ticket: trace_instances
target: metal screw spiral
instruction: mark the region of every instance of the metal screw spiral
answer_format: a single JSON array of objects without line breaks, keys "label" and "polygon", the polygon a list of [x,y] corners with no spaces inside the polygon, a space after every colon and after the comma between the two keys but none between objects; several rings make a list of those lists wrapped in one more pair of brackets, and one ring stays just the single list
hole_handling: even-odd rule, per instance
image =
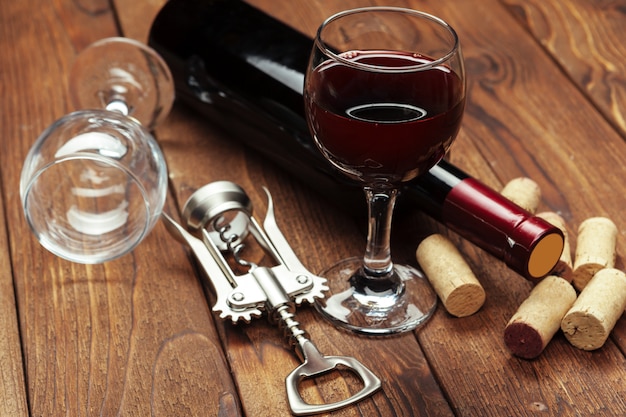
[{"label": "metal screw spiral", "polygon": [[[233,258],[237,264],[245,267],[252,268],[257,266],[255,263],[247,261],[240,256],[241,253],[245,247],[245,245],[239,235],[235,233],[227,234],[232,228],[230,224],[224,222],[224,216],[220,216],[213,220],[213,227],[218,233],[220,238],[226,245],[228,250],[233,256]],[[221,223],[225,223],[224,225],[220,225]]]},{"label": "metal screw spiral", "polygon": [[308,333],[300,328],[300,323],[295,318],[295,314],[293,306],[289,304],[285,304],[275,309],[274,316],[283,332],[285,337],[288,341],[290,347],[294,347],[300,345],[303,340],[309,338]]}]

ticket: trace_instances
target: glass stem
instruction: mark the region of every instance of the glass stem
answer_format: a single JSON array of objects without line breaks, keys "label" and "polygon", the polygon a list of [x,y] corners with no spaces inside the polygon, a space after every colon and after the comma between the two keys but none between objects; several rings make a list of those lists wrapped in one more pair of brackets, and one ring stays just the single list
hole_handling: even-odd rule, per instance
[{"label": "glass stem", "polygon": [[390,239],[391,233],[392,216],[398,189],[392,188],[376,189],[368,187],[364,188],[365,193],[368,204],[368,229],[367,244],[364,259],[364,272],[371,278],[386,276],[392,270],[393,266],[391,259]]},{"label": "glass stem", "polygon": [[125,101],[121,99],[117,98],[112,98],[108,103],[106,106],[106,110],[111,111],[118,112],[125,116],[129,116],[129,108]]}]

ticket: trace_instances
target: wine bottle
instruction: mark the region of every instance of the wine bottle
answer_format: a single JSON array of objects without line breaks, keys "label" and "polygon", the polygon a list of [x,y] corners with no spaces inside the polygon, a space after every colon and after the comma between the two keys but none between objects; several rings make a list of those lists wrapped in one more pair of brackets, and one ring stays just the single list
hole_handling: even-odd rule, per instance
[{"label": "wine bottle", "polygon": [[[229,131],[232,135],[258,151],[324,194],[348,204],[364,200],[360,187],[334,172],[315,146],[305,120],[302,94],[304,77],[312,44],[311,39],[249,4],[238,0],[169,0],[155,19],[150,30],[149,44],[160,53],[170,67],[175,80],[177,98],[197,110],[212,123]],[[400,192],[399,202],[421,210],[474,244],[505,262],[509,267],[528,279],[535,280],[546,276],[557,263],[563,248],[563,234],[561,230],[518,206],[448,162],[443,160],[426,174],[405,185]]]}]

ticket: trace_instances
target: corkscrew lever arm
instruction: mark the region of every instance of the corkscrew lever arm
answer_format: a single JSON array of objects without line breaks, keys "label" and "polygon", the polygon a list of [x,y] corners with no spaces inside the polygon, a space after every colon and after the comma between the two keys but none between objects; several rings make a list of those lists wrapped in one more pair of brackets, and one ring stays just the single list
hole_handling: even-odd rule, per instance
[{"label": "corkscrew lever arm", "polygon": [[205,272],[210,276],[213,281],[212,283],[217,294],[223,293],[227,294],[232,291],[233,285],[232,278],[225,274],[219,264],[215,261],[216,257],[210,252],[211,247],[206,245],[200,240],[193,236],[167,214],[163,212],[161,215],[165,226],[169,233],[178,241],[189,247]]},{"label": "corkscrew lever arm", "polygon": [[273,199],[269,191],[266,187],[263,187],[264,190],[268,199],[266,216],[264,220],[263,227],[272,243],[275,248],[276,254],[287,267],[290,271],[307,271],[298,258],[277,225],[274,209]]},{"label": "corkscrew lever arm", "polygon": [[[220,317],[232,317],[233,323],[237,322],[240,318],[248,322],[254,317],[261,316],[267,297],[256,281],[250,276],[236,278],[228,268],[220,254],[218,249],[212,242],[210,237],[206,236],[201,240],[193,236],[167,214],[162,212],[162,218],[167,230],[175,239],[189,247],[210,281],[215,291],[216,300],[213,310],[220,313]],[[228,316],[229,312],[233,315]],[[207,232],[203,230],[204,235]]]}]

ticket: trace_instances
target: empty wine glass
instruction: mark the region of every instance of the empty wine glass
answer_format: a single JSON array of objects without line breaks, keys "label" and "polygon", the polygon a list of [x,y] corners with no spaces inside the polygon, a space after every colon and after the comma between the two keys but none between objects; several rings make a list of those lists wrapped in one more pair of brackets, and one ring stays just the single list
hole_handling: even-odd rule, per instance
[{"label": "empty wine glass", "polygon": [[343,174],[362,183],[369,206],[369,226],[365,257],[344,260],[321,274],[329,280],[330,294],[317,304],[318,311],[338,325],[358,333],[374,335],[394,334],[416,328],[429,318],[436,306],[436,296],[427,281],[419,271],[410,266],[393,264],[390,255],[390,238],[392,211],[399,185],[426,172],[443,157],[458,133],[465,105],[465,74],[459,41],[456,33],[446,22],[434,16],[413,10],[389,7],[372,7],[344,11],[329,18],[320,26],[315,39],[305,80],[305,106],[308,123],[317,145],[327,160]]},{"label": "empty wine glass", "polygon": [[98,263],[112,260],[129,252],[149,233],[159,218],[165,201],[167,186],[167,170],[163,155],[155,139],[148,131],[168,114],[174,99],[173,81],[167,65],[153,50],[138,42],[125,38],[107,38],[95,43],[79,54],[70,74],[70,93],[75,106],[81,110],[66,115],[49,126],[34,143],[25,160],[20,179],[20,193],[25,216],[30,227],[42,245],[51,252],[65,259],[80,263]]}]

